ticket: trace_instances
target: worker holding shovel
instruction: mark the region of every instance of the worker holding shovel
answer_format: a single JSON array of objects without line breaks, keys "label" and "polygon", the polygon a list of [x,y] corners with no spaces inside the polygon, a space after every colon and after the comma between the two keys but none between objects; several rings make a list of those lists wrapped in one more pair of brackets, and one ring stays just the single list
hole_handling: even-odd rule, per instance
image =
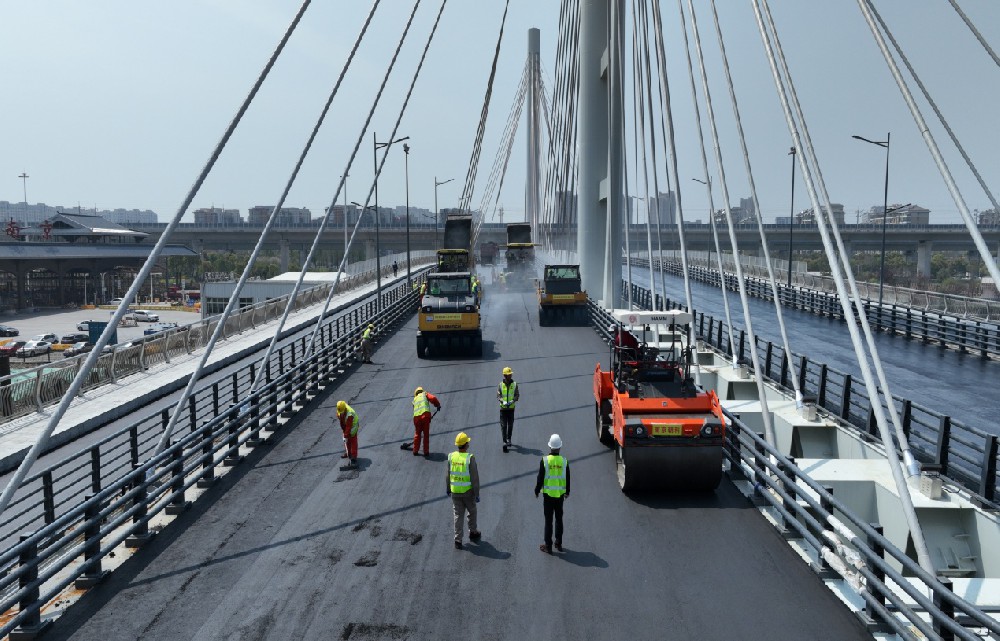
[{"label": "worker holding shovel", "polygon": [[404,443],[400,448],[407,449],[411,448],[414,456],[419,455],[420,444],[423,440],[423,454],[425,458],[429,457],[429,444],[430,426],[433,415],[430,410],[431,404],[436,408],[435,415],[442,407],[437,397],[427,392],[423,388],[418,386],[415,390],[413,400],[413,413],[414,435],[412,444]]}]

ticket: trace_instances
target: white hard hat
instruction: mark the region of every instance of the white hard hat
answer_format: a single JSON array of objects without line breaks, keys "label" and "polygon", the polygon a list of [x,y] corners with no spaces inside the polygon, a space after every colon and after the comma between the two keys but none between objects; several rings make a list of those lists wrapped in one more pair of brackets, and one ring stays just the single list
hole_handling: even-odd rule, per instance
[{"label": "white hard hat", "polygon": [[562,448],[562,440],[558,434],[552,434],[548,442],[548,447],[554,450]]}]

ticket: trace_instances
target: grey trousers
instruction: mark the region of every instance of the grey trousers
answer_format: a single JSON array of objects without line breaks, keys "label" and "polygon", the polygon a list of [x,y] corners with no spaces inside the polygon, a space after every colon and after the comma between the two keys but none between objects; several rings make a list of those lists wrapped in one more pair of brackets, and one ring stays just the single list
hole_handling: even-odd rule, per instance
[{"label": "grey trousers", "polygon": [[477,505],[472,491],[459,494],[453,493],[451,496],[453,504],[454,514],[454,519],[455,541],[462,542],[464,530],[463,517],[467,511],[468,515],[468,522],[470,533],[478,530],[477,523]]}]

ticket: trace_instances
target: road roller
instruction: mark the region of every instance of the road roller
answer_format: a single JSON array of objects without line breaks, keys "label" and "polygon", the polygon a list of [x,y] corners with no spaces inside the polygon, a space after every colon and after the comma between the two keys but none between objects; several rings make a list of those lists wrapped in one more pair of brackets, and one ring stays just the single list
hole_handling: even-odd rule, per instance
[{"label": "road roller", "polygon": [[687,328],[692,321],[691,314],[678,310],[651,312],[647,311],[613,310],[612,315],[616,321],[612,328],[610,371],[605,371],[597,364],[593,378],[597,434],[602,443],[614,449],[618,481],[622,491],[661,489],[680,491],[713,491],[721,481],[726,419],[715,391],[706,391],[696,384],[691,376],[692,353],[687,341]]}]

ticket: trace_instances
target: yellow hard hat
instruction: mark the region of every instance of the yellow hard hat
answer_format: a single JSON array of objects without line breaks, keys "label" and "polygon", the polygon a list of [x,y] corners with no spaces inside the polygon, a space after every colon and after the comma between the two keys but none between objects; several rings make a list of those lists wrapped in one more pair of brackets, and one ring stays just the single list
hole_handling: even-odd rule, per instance
[{"label": "yellow hard hat", "polygon": [[373,324],[369,324],[368,327],[370,329],[374,329],[374,325]]},{"label": "yellow hard hat", "polygon": [[339,414],[345,412],[347,407],[347,403],[346,402],[341,400],[337,402],[337,413]]},{"label": "yellow hard hat", "polygon": [[456,446],[461,447],[465,445],[470,442],[470,438],[465,432],[461,432],[455,437],[455,442]]},{"label": "yellow hard hat", "polygon": [[415,396],[419,394],[424,392],[424,390],[423,388],[418,386],[415,390],[414,393]]},{"label": "yellow hard hat", "polygon": [[503,375],[512,375],[513,373],[512,369],[509,367],[505,367],[502,372]]}]

